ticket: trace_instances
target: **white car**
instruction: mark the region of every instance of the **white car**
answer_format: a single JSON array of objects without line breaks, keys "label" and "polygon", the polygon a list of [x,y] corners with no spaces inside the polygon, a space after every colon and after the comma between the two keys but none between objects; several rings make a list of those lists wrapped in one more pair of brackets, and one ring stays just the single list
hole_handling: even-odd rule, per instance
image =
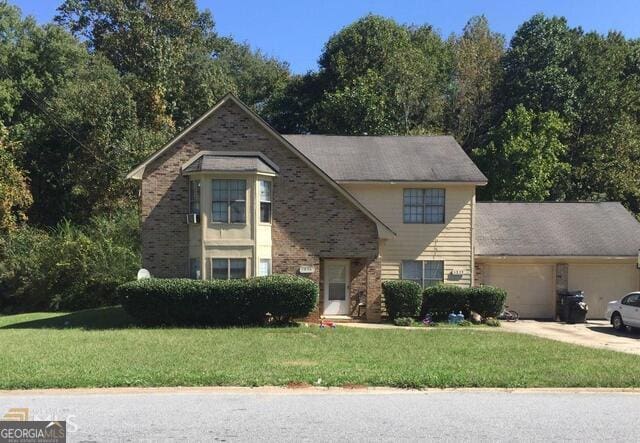
[{"label": "white car", "polygon": [[640,328],[640,292],[632,292],[621,298],[621,300],[612,301],[608,303],[605,316],[611,323],[614,329],[619,330],[625,330],[627,326]]}]

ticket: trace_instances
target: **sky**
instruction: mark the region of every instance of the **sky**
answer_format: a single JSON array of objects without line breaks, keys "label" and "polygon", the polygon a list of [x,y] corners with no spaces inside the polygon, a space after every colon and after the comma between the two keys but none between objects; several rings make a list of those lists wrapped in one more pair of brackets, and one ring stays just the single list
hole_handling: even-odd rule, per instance
[{"label": "sky", "polygon": [[[212,10],[218,34],[233,36],[237,41],[245,42],[269,55],[288,62],[293,73],[303,73],[317,68],[317,61],[324,45],[330,36],[346,25],[369,13],[379,14],[407,24],[430,24],[445,37],[453,33],[459,33],[471,16],[483,14],[488,18],[492,29],[510,38],[518,26],[534,14],[540,12],[550,15],[560,15],[566,17],[570,26],[581,26],[584,30],[605,33],[610,30],[620,31],[629,38],[640,38],[640,0],[634,0],[458,0],[231,0],[197,0],[199,8]],[[33,15],[41,24],[50,21],[62,0],[8,0],[21,8],[24,14]]]}]

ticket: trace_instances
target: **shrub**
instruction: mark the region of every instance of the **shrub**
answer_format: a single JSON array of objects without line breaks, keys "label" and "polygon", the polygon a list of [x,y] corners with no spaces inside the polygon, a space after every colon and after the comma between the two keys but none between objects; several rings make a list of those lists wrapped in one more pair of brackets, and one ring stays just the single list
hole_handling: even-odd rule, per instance
[{"label": "shrub", "polygon": [[458,326],[465,327],[474,326],[472,325],[474,324],[467,320],[462,320],[461,322],[457,323]]},{"label": "shrub", "polygon": [[462,312],[467,318],[469,315],[469,306],[467,294],[468,289],[452,285],[446,285],[443,284],[429,287],[424,290],[421,317],[428,313],[431,314],[434,320],[446,320],[450,312]]},{"label": "shrub", "polygon": [[419,315],[422,302],[421,286],[414,282],[405,280],[394,280],[392,281],[386,281],[382,283],[383,293],[387,312],[390,319],[393,320],[399,317],[414,317]]},{"label": "shrub", "polygon": [[499,320],[494,318],[487,318],[485,319],[485,323],[487,326],[494,327],[499,327],[501,324]]},{"label": "shrub", "polygon": [[258,277],[244,280],[218,280],[208,281],[185,279],[147,279],[125,283],[118,288],[118,295],[126,311],[132,316],[147,325],[237,325],[256,324],[262,322],[269,312],[277,322],[288,322],[295,318],[305,317],[315,308],[318,297],[318,287],[313,281],[300,277],[284,275],[274,275],[267,277]]},{"label": "shrub", "polygon": [[495,317],[501,314],[503,310],[507,295],[505,290],[503,289],[490,286],[468,288],[468,296],[470,309],[478,313],[483,317]]},{"label": "shrub", "polygon": [[138,238],[138,216],[136,210],[122,210],[112,215],[92,218],[86,226],[79,226],[66,221],[51,229],[40,229],[25,227],[0,237],[0,312],[11,312],[41,310],[83,309],[118,304],[115,295],[117,286],[133,278],[140,265]]},{"label": "shrub", "polygon": [[411,317],[398,317],[394,319],[394,324],[397,326],[414,326],[415,324],[415,320]]}]

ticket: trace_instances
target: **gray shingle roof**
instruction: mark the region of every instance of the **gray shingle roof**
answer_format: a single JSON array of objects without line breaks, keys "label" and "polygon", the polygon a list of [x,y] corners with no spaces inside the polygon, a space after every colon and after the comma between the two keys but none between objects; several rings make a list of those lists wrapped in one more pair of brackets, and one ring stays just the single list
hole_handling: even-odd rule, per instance
[{"label": "gray shingle roof", "polygon": [[257,156],[232,156],[226,155],[204,154],[199,157],[194,161],[187,165],[183,170],[184,174],[207,171],[242,172],[259,172],[273,174],[277,172],[262,159]]},{"label": "gray shingle roof", "polygon": [[336,181],[420,181],[465,182],[486,183],[487,179],[466,154],[452,136],[338,136],[316,135],[283,135],[284,138]]},{"label": "gray shingle roof", "polygon": [[636,256],[640,245],[640,223],[619,203],[614,202],[594,203],[522,203],[493,202],[476,204],[475,233],[476,255],[507,256]]}]

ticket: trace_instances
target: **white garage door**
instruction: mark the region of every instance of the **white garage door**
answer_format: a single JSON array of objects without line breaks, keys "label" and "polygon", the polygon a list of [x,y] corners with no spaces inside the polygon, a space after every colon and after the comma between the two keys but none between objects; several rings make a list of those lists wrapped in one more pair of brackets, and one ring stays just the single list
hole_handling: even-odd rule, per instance
[{"label": "white garage door", "polygon": [[588,318],[604,318],[607,302],[615,300],[630,292],[638,290],[638,271],[635,264],[569,264],[569,289],[576,290],[585,290],[585,300],[589,306]]},{"label": "white garage door", "polygon": [[518,312],[521,318],[553,318],[555,314],[555,298],[554,265],[528,264],[486,264],[483,270],[483,279],[485,284],[502,288],[507,291],[507,304],[509,308]]}]

